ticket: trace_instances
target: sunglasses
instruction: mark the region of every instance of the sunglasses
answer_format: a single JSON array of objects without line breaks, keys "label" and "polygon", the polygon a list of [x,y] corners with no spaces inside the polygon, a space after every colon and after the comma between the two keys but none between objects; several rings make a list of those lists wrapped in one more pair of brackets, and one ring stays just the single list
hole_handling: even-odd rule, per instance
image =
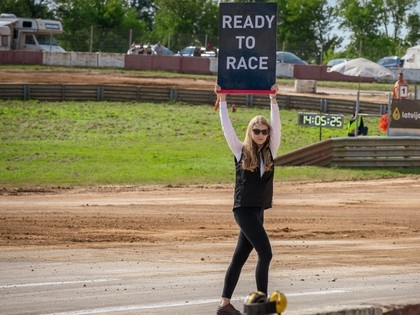
[{"label": "sunglasses", "polygon": [[265,136],[269,134],[269,129],[252,129],[252,131],[255,135],[259,135],[260,133]]}]

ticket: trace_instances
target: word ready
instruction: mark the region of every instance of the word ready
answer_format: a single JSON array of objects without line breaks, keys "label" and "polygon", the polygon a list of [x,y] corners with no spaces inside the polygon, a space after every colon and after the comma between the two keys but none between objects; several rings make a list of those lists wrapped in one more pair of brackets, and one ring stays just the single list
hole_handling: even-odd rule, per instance
[{"label": "word ready", "polygon": [[274,15],[268,16],[270,15],[261,16],[263,15],[249,16],[249,15],[245,17],[241,15],[233,15],[235,16],[224,15],[222,22],[222,28],[252,28],[262,28],[266,27],[266,23],[268,23],[268,28],[276,27],[272,23],[276,17]]}]

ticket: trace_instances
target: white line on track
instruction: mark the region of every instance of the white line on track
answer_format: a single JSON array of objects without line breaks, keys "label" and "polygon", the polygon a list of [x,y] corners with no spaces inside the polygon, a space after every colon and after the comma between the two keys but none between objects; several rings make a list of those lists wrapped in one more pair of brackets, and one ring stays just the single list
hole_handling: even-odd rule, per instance
[{"label": "white line on track", "polygon": [[87,280],[67,281],[47,282],[31,283],[16,284],[0,285],[0,289],[15,288],[29,287],[44,286],[63,285],[70,284],[91,283],[95,283],[112,281],[116,281],[119,279],[95,279],[91,280]]},{"label": "white line on track", "polygon": [[[111,313],[127,311],[136,311],[150,309],[170,308],[182,306],[195,305],[207,304],[218,303],[221,299],[201,299],[185,302],[167,302],[150,304],[146,304],[132,305],[111,307],[88,309],[80,310],[64,312],[45,314],[43,315],[81,315]],[[287,294],[288,297],[295,296],[320,295],[324,295],[345,293],[345,290],[330,290],[328,291],[319,291],[311,292],[293,293]],[[242,300],[246,298],[244,297]]]}]

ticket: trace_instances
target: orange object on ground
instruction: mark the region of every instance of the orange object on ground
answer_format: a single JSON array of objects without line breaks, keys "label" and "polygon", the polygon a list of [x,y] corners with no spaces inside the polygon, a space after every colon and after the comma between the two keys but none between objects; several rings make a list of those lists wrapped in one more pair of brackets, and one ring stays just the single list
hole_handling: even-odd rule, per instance
[{"label": "orange object on ground", "polygon": [[387,113],[382,115],[379,123],[379,129],[384,132],[386,132],[388,128],[388,115]]}]

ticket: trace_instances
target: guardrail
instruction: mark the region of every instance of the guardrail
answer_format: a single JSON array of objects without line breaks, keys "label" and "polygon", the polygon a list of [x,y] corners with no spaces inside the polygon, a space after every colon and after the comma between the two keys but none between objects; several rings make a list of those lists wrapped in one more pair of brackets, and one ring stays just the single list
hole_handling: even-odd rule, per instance
[{"label": "guardrail", "polygon": [[420,137],[359,137],[355,138],[333,138],[300,148],[280,156],[275,159],[275,166],[302,166],[306,165],[321,166],[354,167],[420,167]]},{"label": "guardrail", "polygon": [[[195,104],[214,104],[215,100],[215,95],[213,91],[208,91],[189,89],[175,89],[158,87],[142,86],[88,85],[62,84],[0,84],[0,99],[36,100],[47,101],[135,101],[158,102],[183,102]],[[337,99],[327,99],[315,97],[310,97],[287,95],[278,95],[277,99],[280,107],[290,109],[303,109],[315,112],[346,114],[352,114],[354,110],[356,101]],[[263,107],[269,105],[266,95],[248,95],[234,94],[229,96],[229,103],[238,105]],[[360,102],[360,109],[363,113],[371,115],[379,116],[387,111],[387,104],[383,104],[364,102]]]},{"label": "guardrail", "polygon": [[[316,143],[285,154],[276,158],[275,165],[299,166],[304,165],[351,167],[397,167],[420,166],[420,137],[359,137],[355,138],[333,138]],[[145,86],[82,85],[18,84],[0,84],[0,99],[38,100],[45,101],[134,101],[157,102],[184,102],[194,104],[215,104],[215,95],[213,91],[207,91],[187,89],[175,89]],[[355,101],[286,95],[277,95],[278,102],[281,108],[306,110],[316,112],[346,114],[353,113]],[[266,95],[246,95],[234,94],[229,97],[229,103],[238,105],[262,107],[269,106]],[[360,109],[366,114],[379,116],[386,112],[387,104],[360,102]]]}]

